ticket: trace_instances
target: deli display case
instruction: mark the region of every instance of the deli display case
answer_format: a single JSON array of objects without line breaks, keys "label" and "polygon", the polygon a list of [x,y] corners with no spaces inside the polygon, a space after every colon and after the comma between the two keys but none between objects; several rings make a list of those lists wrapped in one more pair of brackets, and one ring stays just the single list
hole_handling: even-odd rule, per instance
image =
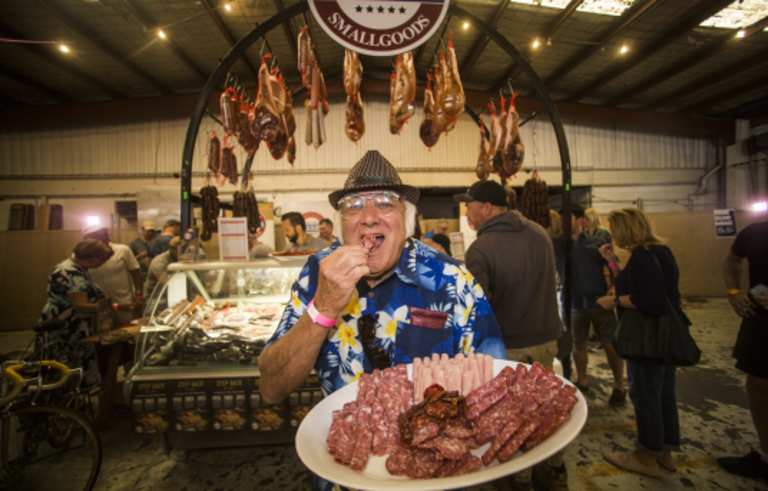
[{"label": "deli display case", "polygon": [[278,441],[289,438],[309,409],[323,397],[314,373],[281,404],[271,405],[262,401],[258,388],[259,378],[257,359],[279,322],[285,306],[290,299],[290,289],[307,257],[272,257],[248,262],[208,262],[174,263],[168,267],[166,280],[158,284],[148,301],[136,347],[133,367],[126,378],[126,390],[132,412],[135,431],[142,434],[186,434],[227,433],[227,443],[232,444],[233,433],[256,435]]}]

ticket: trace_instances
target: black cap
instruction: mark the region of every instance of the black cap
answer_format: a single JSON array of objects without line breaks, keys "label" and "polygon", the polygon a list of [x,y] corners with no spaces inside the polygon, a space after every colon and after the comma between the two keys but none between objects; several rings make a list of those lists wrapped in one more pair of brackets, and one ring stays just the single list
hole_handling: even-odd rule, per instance
[{"label": "black cap", "polygon": [[474,201],[491,203],[496,206],[503,207],[508,207],[507,194],[503,187],[497,182],[490,180],[482,180],[473,184],[465,193],[453,196],[457,201],[468,202]]}]

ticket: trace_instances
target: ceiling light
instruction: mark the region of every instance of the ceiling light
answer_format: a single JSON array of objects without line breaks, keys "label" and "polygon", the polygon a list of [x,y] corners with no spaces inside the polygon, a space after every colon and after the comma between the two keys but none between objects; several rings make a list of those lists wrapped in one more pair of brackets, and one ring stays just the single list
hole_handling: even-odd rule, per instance
[{"label": "ceiling light", "polygon": [[162,29],[158,29],[157,31],[157,35],[160,39],[165,40],[167,40],[167,36],[166,32]]},{"label": "ceiling light", "polygon": [[735,36],[737,39],[741,39],[745,37],[746,36],[746,32],[745,29],[739,29],[736,34]]},{"label": "ceiling light", "polygon": [[462,24],[462,28],[465,32],[466,31],[470,28],[470,22],[468,21],[464,21]]},{"label": "ceiling light", "polygon": [[758,201],[753,203],[752,203],[750,207],[751,211],[755,213],[763,213],[767,211],[768,211],[768,201]]},{"label": "ceiling light", "polygon": [[226,12],[231,13],[233,9],[233,8],[230,2],[226,2],[223,7]]},{"label": "ceiling light", "polygon": [[629,51],[630,49],[628,45],[626,44],[622,44],[619,50],[619,54],[622,55],[626,55]]},{"label": "ceiling light", "polygon": [[67,44],[61,43],[58,45],[58,49],[61,53],[65,54],[69,54],[72,52],[71,51]]},{"label": "ceiling light", "polygon": [[541,41],[537,38],[534,38],[531,43],[531,48],[534,50],[538,49],[541,45]]},{"label": "ceiling light", "polygon": [[101,220],[99,216],[95,215],[89,215],[85,217],[86,226],[97,226],[101,225]]}]

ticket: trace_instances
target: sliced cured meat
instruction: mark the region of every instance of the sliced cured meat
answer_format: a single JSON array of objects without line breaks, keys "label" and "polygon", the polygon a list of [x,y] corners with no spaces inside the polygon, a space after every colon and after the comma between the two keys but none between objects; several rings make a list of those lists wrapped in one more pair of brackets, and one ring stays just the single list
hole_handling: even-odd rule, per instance
[{"label": "sliced cured meat", "polygon": [[356,440],[351,460],[349,466],[353,469],[358,470],[362,470],[367,464],[371,448],[373,433],[371,427],[371,418],[372,408],[365,404],[361,404],[358,408],[356,426],[355,425],[356,436]]},{"label": "sliced cured meat", "polygon": [[443,429],[443,433],[448,437],[461,438],[468,438],[475,435],[475,430],[472,424],[468,421],[457,418],[448,421]]},{"label": "sliced cured meat", "polygon": [[461,460],[470,451],[466,444],[462,439],[447,437],[438,437],[434,439],[435,442],[434,447],[444,459],[453,460]]},{"label": "sliced cured meat", "polygon": [[[521,417],[518,415],[514,415],[505,425],[499,433],[495,436],[491,445],[482,456],[482,462],[486,465],[491,463],[501,449],[518,430],[523,422]],[[522,446],[524,440],[520,442]]]},{"label": "sliced cured meat", "polygon": [[457,467],[452,475],[456,475],[456,476],[470,473],[479,470],[482,466],[481,459],[476,456],[471,454],[467,454],[458,467]]},{"label": "sliced cured meat", "polygon": [[380,456],[385,454],[389,447],[389,422],[383,406],[377,399],[373,405],[373,409],[371,417],[371,426],[373,429],[372,450],[372,454]]},{"label": "sliced cured meat", "polygon": [[504,398],[508,393],[507,385],[503,385],[492,392],[488,393],[485,397],[473,405],[469,406],[467,410],[467,418],[471,420],[477,419],[484,412],[489,408]]},{"label": "sliced cured meat", "polygon": [[411,451],[403,447],[397,446],[392,452],[386,460],[386,467],[389,473],[393,475],[407,475],[408,470],[412,468],[414,463],[414,458]]},{"label": "sliced cured meat", "polygon": [[425,418],[414,423],[412,442],[413,446],[418,444],[434,437],[438,435],[440,428],[438,424],[429,419]]},{"label": "sliced cured meat", "polygon": [[442,460],[437,453],[431,450],[421,450],[417,449],[413,451],[413,457],[412,467],[408,469],[408,476],[415,479],[423,479],[433,477],[442,464]]},{"label": "sliced cured meat", "polygon": [[538,423],[534,421],[529,421],[523,425],[498,453],[498,458],[501,463],[510,460],[519,449],[525,441],[536,429]]}]

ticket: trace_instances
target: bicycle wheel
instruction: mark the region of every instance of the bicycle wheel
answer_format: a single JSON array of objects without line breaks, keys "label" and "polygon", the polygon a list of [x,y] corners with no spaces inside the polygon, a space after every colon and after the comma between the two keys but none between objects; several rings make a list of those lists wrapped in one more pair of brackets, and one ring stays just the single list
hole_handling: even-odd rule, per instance
[{"label": "bicycle wheel", "polygon": [[14,489],[25,490],[41,490],[54,488],[69,491],[91,490],[97,480],[102,460],[102,448],[99,436],[89,421],[76,412],[63,408],[52,406],[32,406],[15,409],[12,414],[18,419],[17,432],[21,439],[21,454],[16,460],[24,470],[16,475],[18,482]]}]

